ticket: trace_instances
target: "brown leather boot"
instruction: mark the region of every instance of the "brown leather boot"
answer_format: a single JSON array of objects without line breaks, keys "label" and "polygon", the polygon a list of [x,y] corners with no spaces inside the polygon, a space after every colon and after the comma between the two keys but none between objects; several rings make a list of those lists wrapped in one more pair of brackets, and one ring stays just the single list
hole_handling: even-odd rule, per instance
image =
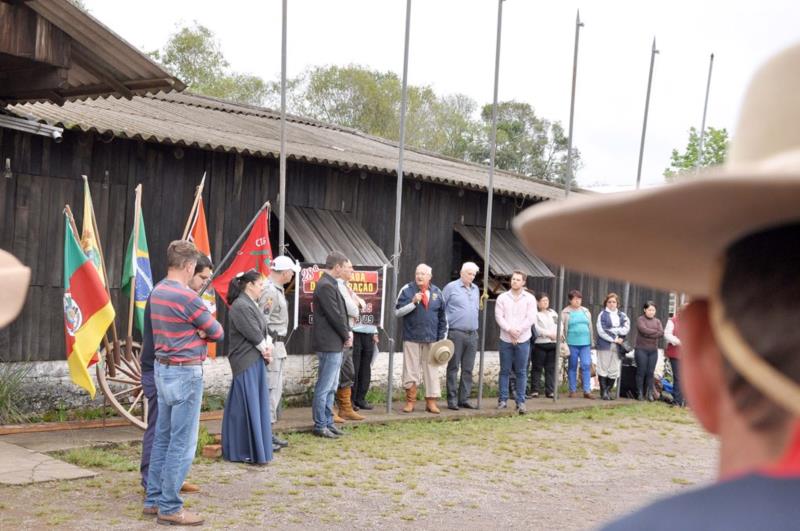
[{"label": "brown leather boot", "polygon": [[339,389],[341,396],[339,410],[339,415],[346,420],[351,420],[360,421],[365,419],[365,417],[355,412],[352,407],[351,396],[352,388]]},{"label": "brown leather boot", "polygon": [[342,393],[343,389],[337,389],[335,396],[335,404],[338,409],[338,413],[335,409],[333,417],[334,423],[342,424],[347,421],[339,415],[342,411]]},{"label": "brown leather boot", "polygon": [[410,388],[406,389],[406,404],[402,410],[405,413],[412,413],[414,410],[416,400],[417,392],[417,385],[413,383]]},{"label": "brown leather boot", "polygon": [[200,487],[197,485],[188,482],[184,482],[181,487],[180,492],[183,493],[196,493],[200,491]]},{"label": "brown leather boot", "polygon": [[582,396],[586,399],[594,400],[596,398],[589,392],[584,392]]},{"label": "brown leather boot", "polygon": [[163,515],[159,512],[157,516],[157,523],[164,525],[193,526],[201,525],[205,522],[203,518],[184,509],[181,509],[176,513],[168,515]]},{"label": "brown leather boot", "polygon": [[437,405],[437,399],[430,397],[426,397],[426,411],[435,414],[440,414],[440,411]]}]

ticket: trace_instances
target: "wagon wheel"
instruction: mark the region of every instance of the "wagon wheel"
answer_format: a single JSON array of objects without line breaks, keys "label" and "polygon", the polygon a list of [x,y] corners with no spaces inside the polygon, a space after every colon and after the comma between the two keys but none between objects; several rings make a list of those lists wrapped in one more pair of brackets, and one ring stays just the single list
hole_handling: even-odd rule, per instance
[{"label": "wagon wheel", "polygon": [[132,353],[130,361],[125,359],[126,343],[123,339],[120,343],[120,361],[114,364],[115,371],[113,378],[109,373],[108,359],[105,348],[101,348],[100,355],[101,361],[96,366],[97,379],[102,390],[113,406],[122,416],[141,429],[146,429],[148,420],[147,416],[148,404],[141,383],[141,372],[140,357],[141,345],[136,342],[132,343]]}]

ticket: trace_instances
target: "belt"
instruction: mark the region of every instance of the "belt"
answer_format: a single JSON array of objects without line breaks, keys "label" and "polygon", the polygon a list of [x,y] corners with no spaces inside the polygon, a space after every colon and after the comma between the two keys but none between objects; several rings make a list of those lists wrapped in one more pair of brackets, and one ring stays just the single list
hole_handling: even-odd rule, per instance
[{"label": "belt", "polygon": [[163,365],[172,366],[189,366],[202,365],[204,360],[198,359],[194,359],[183,361],[174,361],[169,359],[163,358],[158,358],[158,362]]},{"label": "belt", "polygon": [[286,338],[286,335],[279,335],[275,333],[269,332],[268,333],[272,338],[274,342],[284,342]]},{"label": "belt", "polygon": [[468,335],[477,334],[477,330],[468,330],[454,329],[452,328],[448,330],[450,331],[463,333]]}]

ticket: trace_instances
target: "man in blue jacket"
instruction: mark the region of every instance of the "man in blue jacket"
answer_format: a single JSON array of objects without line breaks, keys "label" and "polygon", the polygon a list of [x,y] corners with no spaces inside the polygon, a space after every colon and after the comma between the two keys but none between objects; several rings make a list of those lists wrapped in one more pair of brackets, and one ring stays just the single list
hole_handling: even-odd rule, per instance
[{"label": "man in blue jacket", "polygon": [[443,296],[441,290],[430,282],[432,277],[432,268],[425,264],[419,264],[415,272],[415,282],[408,283],[400,291],[396,302],[395,315],[403,318],[403,386],[406,391],[406,404],[402,411],[406,413],[414,412],[418,386],[421,380],[425,388],[426,411],[436,414],[440,413],[437,402],[441,395],[441,387],[437,366],[430,363],[430,348],[431,344],[444,338],[447,326]]}]

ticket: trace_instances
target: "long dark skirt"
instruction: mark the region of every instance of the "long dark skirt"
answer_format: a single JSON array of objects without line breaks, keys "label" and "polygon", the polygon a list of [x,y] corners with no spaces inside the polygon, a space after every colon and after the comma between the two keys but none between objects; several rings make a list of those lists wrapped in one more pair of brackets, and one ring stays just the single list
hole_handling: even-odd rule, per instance
[{"label": "long dark skirt", "polygon": [[272,434],[267,370],[265,365],[259,360],[233,379],[225,406],[222,427],[222,452],[224,460],[257,464],[264,464],[272,460]]}]

